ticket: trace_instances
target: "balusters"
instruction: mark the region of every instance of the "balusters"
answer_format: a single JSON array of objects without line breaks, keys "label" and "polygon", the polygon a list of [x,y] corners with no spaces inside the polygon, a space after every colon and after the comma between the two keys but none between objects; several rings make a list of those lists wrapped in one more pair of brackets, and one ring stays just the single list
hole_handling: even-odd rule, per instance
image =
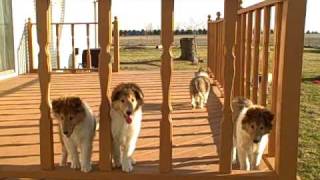
[{"label": "balusters", "polygon": [[245,84],[245,90],[244,95],[245,97],[250,99],[251,79],[251,70],[252,52],[252,28],[253,14],[252,12],[248,12],[248,21],[246,33],[246,48],[245,65],[245,80],[244,78]]},{"label": "balusters", "polygon": [[162,110],[162,118],[160,122],[160,172],[167,172],[171,171],[172,167],[172,119],[171,114],[172,110],[171,101],[171,92],[172,68],[173,70],[172,63],[172,58],[171,54],[172,54],[171,50],[174,36],[173,31],[174,0],[162,0],[161,7],[162,16],[161,21],[161,40],[163,48],[161,59],[162,59],[161,66],[161,71],[162,93],[163,96],[161,112]]},{"label": "balusters", "polygon": [[60,67],[60,25],[58,24],[56,24],[56,45],[57,53],[56,51],[57,61],[57,68],[59,71]]},{"label": "balusters", "polygon": [[262,74],[261,85],[259,89],[259,104],[263,106],[266,106],[267,98],[268,72],[268,68],[269,50],[269,46],[270,28],[270,6],[268,6],[264,8],[264,19],[263,38],[263,48],[262,67]]},{"label": "balusters", "polygon": [[243,14],[239,17],[241,17],[241,30],[240,47],[240,71],[239,69],[240,77],[240,96],[244,96],[244,84],[245,66],[245,45],[246,27],[246,14]]},{"label": "balusters", "polygon": [[87,52],[86,63],[86,67],[88,70],[92,68],[91,58],[90,43],[90,24],[86,24],[86,28],[87,44]]},{"label": "balusters", "polygon": [[254,38],[254,48],[253,67],[253,81],[252,96],[252,100],[254,104],[257,104],[258,86],[259,65],[259,54],[260,38],[261,20],[261,9],[257,9],[256,11],[255,9],[255,19]]},{"label": "balusters", "polygon": [[115,15],[113,25],[114,45],[114,60],[112,70],[114,72],[119,72],[120,66],[120,60],[119,43],[119,32],[118,19]]},{"label": "balusters", "polygon": [[112,68],[111,55],[110,50],[112,37],[111,20],[111,0],[99,0],[98,7],[98,29],[100,50],[99,59],[99,75],[101,95],[100,115],[99,146],[99,164],[100,170],[105,171],[112,171],[111,156],[112,149],[111,126],[111,121],[110,114],[111,102],[109,97],[112,77]]},{"label": "balusters", "polygon": [[72,46],[72,60],[71,58],[72,62],[71,69],[73,70],[71,70],[74,74],[75,70],[75,48],[74,33],[74,24],[71,24],[71,32]]},{"label": "balusters", "polygon": [[28,58],[29,60],[28,65],[29,63],[28,69],[29,73],[33,73],[34,72],[33,63],[33,41],[32,26],[33,26],[31,22],[31,18],[28,18],[27,26],[28,40]]},{"label": "balusters", "polygon": [[47,170],[52,170],[54,167],[54,161],[53,138],[53,129],[51,116],[51,112],[50,89],[51,67],[51,59],[49,51],[50,35],[51,30],[50,11],[50,0],[37,0],[36,3],[37,32],[39,48],[39,52],[38,59],[39,59],[38,70],[39,79],[41,96],[40,111],[40,137],[40,158],[41,168]]}]

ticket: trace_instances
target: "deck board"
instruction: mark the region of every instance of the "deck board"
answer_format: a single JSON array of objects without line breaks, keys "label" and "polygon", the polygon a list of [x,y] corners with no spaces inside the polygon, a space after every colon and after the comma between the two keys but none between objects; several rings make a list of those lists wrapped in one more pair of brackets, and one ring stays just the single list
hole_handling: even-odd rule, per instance
[{"label": "deck board", "polygon": [[[217,146],[219,142],[219,126],[222,115],[222,107],[220,99],[211,91],[208,104],[208,109],[198,110],[192,110],[189,95],[189,83],[193,74],[192,72],[182,71],[173,73],[172,92],[173,116],[173,172],[181,172],[189,174],[213,174],[218,172],[218,150]],[[37,79],[37,75],[25,75],[0,82],[0,172],[19,172],[23,168],[32,170],[36,169],[40,170],[39,145],[39,120],[40,116],[39,107],[40,98],[39,83]],[[134,157],[138,163],[135,166],[135,172],[137,173],[146,171],[151,172],[158,172],[159,164],[159,124],[161,117],[160,109],[162,97],[160,76],[158,71],[150,71],[146,72],[121,72],[113,75],[112,88],[121,82],[135,82],[141,87],[145,95],[144,113],[141,132]],[[80,73],[78,74],[52,74],[51,97],[53,98],[69,94],[77,95],[84,99],[91,107],[97,116],[100,102],[100,94],[98,73]],[[54,119],[54,141],[55,163],[60,162],[60,144],[57,132],[57,123]],[[93,151],[93,162],[97,165],[98,155],[98,133],[96,133]],[[268,171],[268,168],[264,167],[263,171]]]}]

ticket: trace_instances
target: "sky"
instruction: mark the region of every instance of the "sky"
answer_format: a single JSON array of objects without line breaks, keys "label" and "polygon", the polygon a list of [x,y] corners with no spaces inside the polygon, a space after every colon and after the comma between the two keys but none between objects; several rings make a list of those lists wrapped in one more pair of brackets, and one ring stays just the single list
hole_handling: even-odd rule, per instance
[{"label": "sky", "polygon": [[[118,16],[120,29],[125,30],[134,29],[139,30],[152,27],[152,29],[160,29],[161,9],[161,0],[112,0],[112,16]],[[206,28],[207,24],[207,18],[208,14],[212,15],[212,19],[216,18],[215,14],[219,11],[223,14],[224,5],[224,0],[175,0],[174,24],[176,29],[193,29]],[[14,39],[15,43],[15,55],[18,55],[17,51],[20,43],[25,23],[28,17],[31,17],[33,23],[35,20],[34,0],[12,0],[13,4]],[[94,22],[94,0],[66,0],[65,22]],[[320,14],[319,10],[320,6],[320,0],[308,0],[307,7],[306,22],[306,26],[305,30],[316,31],[320,32]],[[63,52],[61,57],[64,62],[63,66],[67,66],[67,61],[72,50],[71,47],[70,28],[66,27],[62,31],[61,49]],[[86,49],[86,39],[80,37],[85,37],[85,27],[76,27],[76,38],[75,36],[76,46],[81,49]],[[263,0],[243,0],[244,2],[243,6],[247,6],[259,2]],[[53,22],[57,22],[59,18],[58,15],[54,15]],[[95,45],[94,38],[90,38],[90,44]],[[38,48],[35,41],[34,48],[36,52],[38,52]],[[52,0],[56,5],[59,0]],[[37,53],[33,53],[36,60],[37,58]],[[36,39],[36,32],[34,27],[34,36]],[[94,29],[89,31],[94,34]],[[35,68],[38,64],[34,64]],[[95,36],[92,33],[90,36]]]},{"label": "sky", "polygon": [[[137,30],[145,28],[151,24],[154,29],[158,29],[160,27],[161,7],[161,0],[112,0],[112,16],[118,16],[120,23],[120,29],[137,29]],[[217,11],[221,11],[223,14],[223,0],[175,0],[175,28],[182,28],[186,29],[195,27],[198,28],[205,28],[208,14],[211,14],[214,19]],[[79,21],[86,21],[90,22],[94,20],[94,10],[93,0],[67,0],[66,8],[69,10],[66,13],[66,22]],[[306,26],[306,30],[316,31],[320,31],[320,14],[319,10],[320,4],[320,0],[308,0],[307,7]],[[244,6],[245,6],[259,2],[262,0],[244,0]],[[81,10],[81,14],[79,14],[79,10]]]}]

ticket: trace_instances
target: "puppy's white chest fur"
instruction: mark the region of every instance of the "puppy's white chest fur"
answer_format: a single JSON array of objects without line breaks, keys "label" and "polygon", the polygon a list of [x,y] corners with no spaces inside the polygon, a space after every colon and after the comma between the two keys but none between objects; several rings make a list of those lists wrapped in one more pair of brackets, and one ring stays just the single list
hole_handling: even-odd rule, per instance
[{"label": "puppy's white chest fur", "polygon": [[112,122],[111,121],[112,130],[112,134],[113,138],[118,140],[121,145],[125,145],[125,144],[129,143],[130,139],[133,138],[137,138],[140,132],[142,116],[142,112],[141,108],[134,112],[132,120],[132,123],[129,124],[127,123],[125,118],[121,112],[119,112],[112,108],[110,114],[111,112],[111,116]]}]

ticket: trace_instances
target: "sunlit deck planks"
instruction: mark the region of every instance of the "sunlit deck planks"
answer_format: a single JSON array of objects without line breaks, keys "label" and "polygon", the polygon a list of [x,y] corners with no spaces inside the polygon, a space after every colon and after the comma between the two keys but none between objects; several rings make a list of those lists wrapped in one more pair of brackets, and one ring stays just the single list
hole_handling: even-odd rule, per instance
[{"label": "sunlit deck planks", "polygon": [[[24,176],[28,177],[53,176],[61,175],[56,171],[40,171],[39,144],[39,104],[40,100],[39,83],[37,79],[37,75],[26,75],[0,82],[0,176]],[[212,92],[209,99],[208,106],[209,112],[206,110],[192,110],[189,97],[189,82],[192,77],[193,73],[184,71],[185,72],[174,72],[173,77],[172,91],[173,105],[173,174],[178,175],[215,175],[218,171],[218,162],[219,162],[217,145],[219,137],[219,126],[222,115],[222,110],[219,98]],[[144,115],[142,129],[138,143],[136,152],[134,156],[137,161],[134,174],[141,175],[159,174],[159,122],[161,118],[160,107],[162,101],[160,76],[158,71],[149,71],[145,72],[122,72],[114,74],[112,85],[113,87],[121,82],[136,82],[143,89],[145,96]],[[70,94],[78,95],[84,99],[92,108],[97,116],[100,102],[100,91],[97,73],[85,73],[81,74],[52,74],[52,80],[51,93],[53,98],[63,95]],[[58,163],[60,159],[60,144],[57,132],[56,122],[54,122],[54,135],[55,163]],[[94,148],[93,161],[97,165],[98,155],[98,132],[94,142]],[[81,177],[98,176],[102,173],[95,166],[95,172],[85,175],[81,173]],[[77,171],[58,167],[58,171],[63,171],[75,175]],[[116,171],[113,177],[121,177],[122,172]],[[269,172],[267,167],[263,165],[263,169]],[[236,173],[241,173],[241,171],[236,171]]]}]

